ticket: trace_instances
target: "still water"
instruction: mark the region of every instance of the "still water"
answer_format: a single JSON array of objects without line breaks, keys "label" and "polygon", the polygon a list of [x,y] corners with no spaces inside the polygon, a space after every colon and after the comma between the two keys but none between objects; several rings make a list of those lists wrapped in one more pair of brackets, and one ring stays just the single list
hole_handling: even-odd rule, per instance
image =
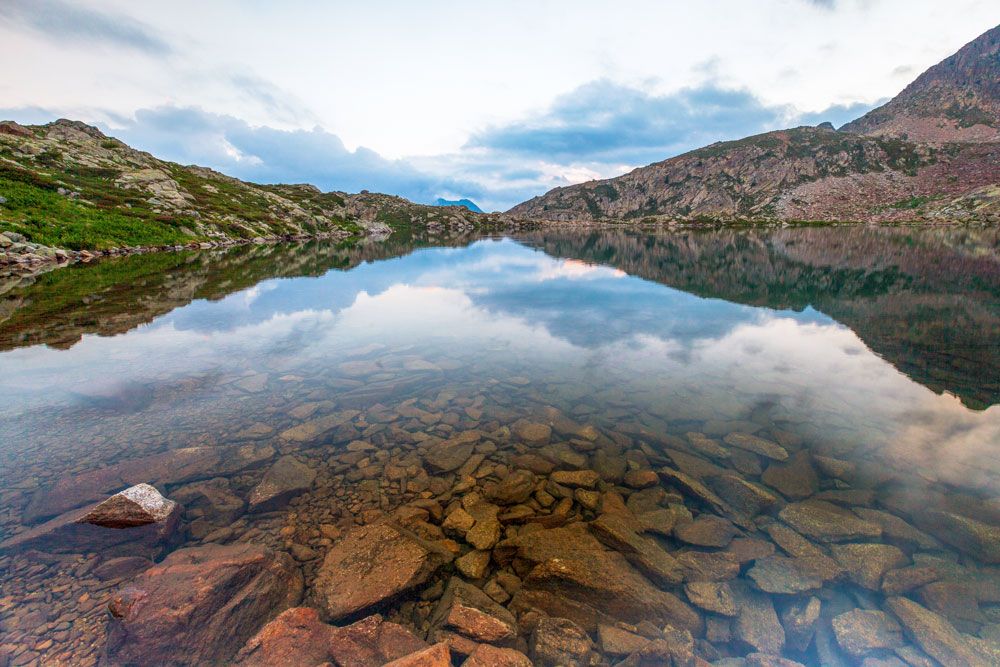
[{"label": "still water", "polygon": [[[132,257],[65,269],[0,285],[0,540],[0,648],[12,664],[117,662],[106,646],[108,598],[150,564],[180,547],[248,542],[291,553],[305,580],[305,605],[317,600],[325,554],[357,525],[380,521],[384,513],[462,556],[474,550],[492,555],[478,573],[447,563],[421,584],[343,619],[344,624],[378,610],[431,643],[464,630],[440,625],[436,587],[456,574],[478,586],[517,618],[516,632],[502,642],[544,663],[613,664],[629,655],[611,626],[652,655],[666,622],[693,633],[686,651],[714,663],[755,653],[785,656],[806,664],[856,664],[864,659],[990,662],[1000,654],[1000,298],[1000,240],[989,230],[831,227],[691,232],[543,230],[509,238],[396,239],[350,248],[313,244]],[[17,535],[143,481],[184,507],[176,533],[150,551],[17,541]],[[577,530],[627,557],[592,582],[578,572],[541,580],[530,540],[560,559],[567,530]],[[309,470],[306,482],[265,507],[244,504],[279,459]],[[581,649],[552,658],[537,621],[545,615],[568,617],[589,635]],[[497,539],[478,544],[446,517],[480,499],[500,518]],[[624,542],[590,524],[627,515],[641,524]],[[475,446],[445,464],[433,452],[437,444],[470,433]],[[675,562],[677,576],[656,577],[635,541]],[[639,599],[667,591],[684,613]],[[613,584],[617,577],[639,577],[627,600]],[[507,479],[527,480],[525,494],[498,492]],[[215,454],[181,465],[178,450]],[[471,636],[450,642],[457,665]],[[230,660],[249,635],[216,654]],[[194,663],[179,648],[170,660]]]}]

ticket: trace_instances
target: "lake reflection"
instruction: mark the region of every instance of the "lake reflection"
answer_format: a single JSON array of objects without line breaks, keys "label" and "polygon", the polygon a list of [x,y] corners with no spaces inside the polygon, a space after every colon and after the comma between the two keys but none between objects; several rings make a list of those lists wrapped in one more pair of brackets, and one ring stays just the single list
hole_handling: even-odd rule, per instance
[{"label": "lake reflection", "polygon": [[[812,494],[857,489],[887,497],[835,503],[886,508],[932,532],[916,515],[921,506],[966,514],[998,534],[1000,479],[1000,269],[995,232],[828,228],[684,233],[541,231],[518,238],[453,239],[450,246],[403,244],[338,250],[322,246],[237,249],[229,253],[117,260],[117,264],[61,270],[6,291],[0,332],[0,484],[5,538],[57,512],[40,511],[37,491],[75,474],[182,447],[272,442],[279,453],[310,457],[360,438],[392,447],[392,437],[373,425],[387,422],[424,440],[472,428],[484,430],[500,449],[490,460],[510,466],[505,450],[522,451],[516,424],[523,420],[595,426],[628,468],[669,466],[708,482],[726,470],[781,490],[772,512]],[[820,478],[811,493],[788,492],[763,471],[776,463],[729,443],[731,432],[756,434],[812,459]],[[280,435],[307,418],[294,416],[295,407],[316,404],[309,417],[335,409],[361,411],[352,425],[301,450]],[[974,538],[935,535],[952,546],[927,549],[906,542],[906,562],[916,563],[920,551],[991,574]],[[546,454],[558,467],[596,468],[594,449],[565,434],[553,437]],[[281,519],[246,516],[223,542],[245,534],[279,549]],[[95,626],[74,630],[45,650],[57,651],[98,639],[104,619],[92,614]],[[187,515],[185,544],[198,544],[218,525],[209,516]],[[983,621],[957,624],[973,636],[1000,617],[1000,599],[980,599]],[[451,496],[433,485],[384,497],[374,505],[387,511],[415,494]],[[227,482],[238,496],[257,483],[260,472],[242,472]],[[721,446],[717,457],[687,446],[694,432]],[[716,657],[741,654],[745,640],[715,641]],[[783,653],[805,661],[822,659],[816,642]],[[32,631],[8,622],[7,643],[22,644]],[[598,510],[577,499],[572,515],[587,521]],[[166,476],[158,486],[166,493],[191,480]],[[603,473],[602,490],[631,491]],[[692,548],[672,538],[662,538],[664,548]],[[3,593],[18,596],[18,583],[7,580]],[[826,585],[844,596],[852,584]],[[5,556],[9,574],[24,566]],[[507,468],[480,477],[487,485]],[[779,614],[791,598],[776,596]],[[851,473],[832,473],[838,461]],[[421,407],[410,415],[399,405]]]}]

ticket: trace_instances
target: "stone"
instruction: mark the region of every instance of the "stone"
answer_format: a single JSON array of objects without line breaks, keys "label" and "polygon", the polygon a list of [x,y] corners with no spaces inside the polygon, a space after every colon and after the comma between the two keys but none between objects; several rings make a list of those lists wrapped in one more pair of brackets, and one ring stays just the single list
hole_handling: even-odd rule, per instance
[{"label": "stone", "polygon": [[598,637],[602,650],[606,655],[617,658],[621,658],[643,649],[650,643],[650,639],[611,625],[601,624],[598,628]]},{"label": "stone", "polygon": [[24,523],[32,524],[41,519],[62,514],[72,509],[104,500],[110,494],[133,485],[145,483],[162,488],[171,485],[235,473],[262,465],[274,457],[275,449],[266,445],[242,445],[236,446],[183,448],[134,459],[96,470],[75,474],[61,479],[53,485],[36,493],[32,498],[24,513]]},{"label": "stone", "polygon": [[498,483],[488,488],[486,494],[489,499],[501,505],[514,505],[526,502],[531,496],[535,486],[535,477],[529,470],[514,470]]},{"label": "stone", "polygon": [[587,510],[595,511],[599,508],[601,501],[601,494],[597,491],[580,488],[575,488],[573,495],[574,500]]},{"label": "stone", "polygon": [[500,539],[502,532],[502,527],[498,519],[499,507],[490,503],[480,502],[469,507],[468,512],[475,520],[475,525],[465,533],[465,540],[478,550],[487,550],[492,548]]},{"label": "stone", "polygon": [[881,536],[882,530],[878,524],[866,521],[849,511],[824,501],[812,500],[805,500],[788,505],[779,512],[779,517],[798,532],[823,542],[840,542],[866,538],[877,538]]},{"label": "stone", "polygon": [[589,665],[594,647],[592,642],[586,631],[570,620],[565,618],[543,617],[538,621],[531,638],[531,657],[535,664],[544,667],[582,667]]},{"label": "stone", "polygon": [[820,616],[822,605],[820,600],[814,596],[807,599],[798,599],[791,602],[781,614],[781,620],[788,645],[800,652],[805,652],[812,641],[816,630],[816,623]]},{"label": "stone", "polygon": [[469,552],[455,561],[456,568],[465,576],[471,579],[479,579],[485,576],[490,562],[490,552],[483,550],[474,550]]},{"label": "stone", "polygon": [[331,660],[329,645],[338,629],[322,622],[316,610],[303,607],[294,607],[284,611],[266,625],[244,645],[232,663],[244,667],[295,667],[299,665],[317,665]]},{"label": "stone", "polygon": [[599,622],[618,621],[637,623],[644,620],[672,624],[699,634],[703,628],[702,619],[693,609],[674,595],[655,586],[632,567],[623,554],[608,550],[590,533],[585,524],[575,523],[563,527],[522,533],[497,545],[493,556],[503,565],[516,559],[530,568],[511,605],[521,602],[553,615],[572,613],[571,620],[590,629],[596,629]]},{"label": "stone", "polygon": [[766,468],[761,477],[762,481],[769,486],[777,490],[786,497],[792,499],[802,499],[814,495],[819,489],[819,479],[810,462],[809,452],[798,452],[788,463],[773,463]]},{"label": "stone", "polygon": [[854,657],[858,658],[881,649],[892,649],[902,646],[903,642],[901,625],[892,617],[881,610],[854,609],[832,618],[832,625],[838,643],[845,652]]},{"label": "stone", "polygon": [[775,545],[769,541],[757,538],[738,538],[733,540],[727,548],[728,552],[733,555],[740,564],[773,555],[775,552]]},{"label": "stone", "polygon": [[479,644],[462,664],[462,667],[532,667],[532,661],[523,653],[511,648],[501,648],[486,644]]},{"label": "stone", "polygon": [[188,484],[171,491],[171,497],[182,505],[186,511],[201,510],[205,518],[213,523],[227,525],[233,522],[243,514],[246,504],[243,499],[231,492],[228,481],[222,478]]},{"label": "stone", "polygon": [[334,621],[357,614],[391,599],[424,583],[443,565],[451,561],[453,556],[447,549],[424,540],[404,529],[385,521],[354,528],[330,549],[317,573],[313,589],[313,600],[326,619]]},{"label": "stone", "polygon": [[727,616],[736,616],[737,608],[730,586],[724,582],[688,582],[684,587],[686,595],[691,603],[707,611]]},{"label": "stone", "polygon": [[734,536],[738,534],[738,530],[729,520],[713,515],[702,515],[694,521],[680,525],[674,528],[674,536],[679,540],[693,545],[700,546],[722,548],[728,545]]},{"label": "stone", "polygon": [[427,464],[438,471],[447,472],[460,468],[473,454],[476,444],[481,440],[482,434],[476,430],[471,430],[460,433],[456,436],[432,444],[426,449],[424,457]]},{"label": "stone", "polygon": [[310,489],[316,477],[316,471],[297,460],[294,456],[287,455],[280,458],[268,469],[260,483],[251,490],[248,498],[249,512],[263,512],[274,511],[283,507],[292,498]]},{"label": "stone", "polygon": [[909,562],[906,555],[895,546],[875,543],[838,545],[831,545],[831,551],[835,560],[844,568],[851,579],[860,586],[875,591],[880,589],[883,576],[887,571],[901,567]]},{"label": "stone", "polygon": [[759,590],[769,593],[791,595],[816,590],[822,587],[823,580],[812,575],[798,566],[798,559],[775,555],[757,560],[747,573]]},{"label": "stone", "polygon": [[213,545],[177,550],[159,563],[146,570],[114,596],[109,605],[111,617],[102,664],[113,665],[146,664],[175,664],[179,655],[189,663],[215,664],[228,662],[256,631],[282,611],[298,602],[303,588],[301,575],[288,556],[257,545],[235,544],[223,546]]},{"label": "stone", "polygon": [[788,459],[788,451],[776,443],[751,434],[737,432],[733,432],[724,437],[724,441],[731,446],[778,461],[783,461]]},{"label": "stone", "polygon": [[463,508],[457,507],[447,516],[441,526],[446,532],[455,533],[464,538],[467,531],[472,528],[475,523],[475,519]]},{"label": "stone", "polygon": [[441,642],[422,650],[386,663],[383,667],[451,667],[451,652],[447,643]]},{"label": "stone", "polygon": [[625,474],[623,480],[626,485],[632,488],[641,489],[654,486],[659,483],[659,476],[655,471],[648,469],[642,469],[638,470],[632,470]]},{"label": "stone", "polygon": [[978,520],[950,512],[931,510],[914,517],[915,522],[919,517],[918,525],[925,530],[944,542],[956,548],[983,563],[996,564],[1000,563],[1000,527],[990,525]]},{"label": "stone", "polygon": [[604,513],[589,524],[591,532],[603,543],[623,554],[631,564],[653,581],[662,585],[670,585],[680,583],[683,577],[680,564],[666,551],[659,546],[655,541],[636,532],[640,527],[635,518],[628,514],[620,513]]},{"label": "stone", "polygon": [[150,567],[153,563],[150,559],[142,557],[132,556],[119,557],[111,558],[103,562],[92,570],[92,574],[99,579],[105,581],[117,579],[129,579]]},{"label": "stone", "polygon": [[887,607],[898,619],[909,636],[917,643],[924,652],[944,665],[989,665],[989,661],[978,651],[944,618],[913,601],[903,597],[892,597],[887,600]]},{"label": "stone", "polygon": [[530,445],[540,446],[548,443],[552,433],[551,427],[546,424],[529,422],[522,422],[515,427],[514,431],[518,438]]},{"label": "stone", "polygon": [[932,537],[912,526],[901,518],[884,511],[854,506],[853,511],[862,519],[879,525],[883,530],[884,537],[888,540],[899,542],[920,549],[936,549],[940,547],[940,543]]},{"label": "stone", "polygon": [[968,632],[977,632],[980,626],[985,623],[986,619],[981,610],[976,595],[975,583],[969,582],[939,581],[924,585],[919,591],[919,599],[927,608],[945,617],[959,629]]},{"label": "stone", "polygon": [[679,488],[682,492],[707,504],[714,512],[728,518],[738,525],[751,530],[756,528],[746,515],[735,510],[700,481],[680,471],[667,467],[663,467],[658,471],[662,479]]},{"label": "stone", "polygon": [[577,470],[573,471],[555,471],[550,476],[550,480],[557,484],[570,487],[581,487],[589,489],[595,488],[600,480],[598,473],[592,470]]},{"label": "stone", "polygon": [[785,634],[770,597],[758,592],[737,587],[734,591],[736,595],[738,612],[734,625],[734,633],[741,642],[755,651],[766,654],[779,656],[784,648]]},{"label": "stone", "polygon": [[453,576],[450,581],[431,618],[432,627],[455,632],[477,642],[495,643],[513,639],[517,634],[518,628],[516,619],[512,613],[494,601],[478,588]]},{"label": "stone", "polygon": [[403,626],[384,620],[381,615],[375,614],[343,627],[335,628],[327,647],[330,661],[337,665],[350,665],[358,667],[378,667],[390,661],[405,657],[428,648],[428,644]]},{"label": "stone", "polygon": [[538,475],[547,475],[553,471],[555,467],[554,462],[540,455],[531,453],[527,453],[513,456],[510,459],[511,464],[516,467],[526,469]]},{"label": "stone", "polygon": [[282,432],[279,437],[287,441],[299,443],[307,443],[319,440],[334,429],[347,423],[359,414],[357,410],[343,410],[311,420],[290,428]]},{"label": "stone", "polygon": [[740,562],[729,552],[714,552],[688,551],[675,554],[675,558],[682,568],[683,578],[686,582],[699,581],[727,581],[736,577],[740,569]]},{"label": "stone", "polygon": [[659,667],[667,665],[690,667],[696,666],[694,639],[689,632],[668,626],[663,629],[661,638],[654,639],[624,660],[618,663],[615,667]]},{"label": "stone", "polygon": [[150,484],[138,484],[94,505],[71,511],[26,531],[16,534],[0,543],[0,552],[22,552],[30,549],[51,553],[75,553],[94,551],[115,555],[156,556],[172,540],[180,521],[180,505],[165,498]]},{"label": "stone", "polygon": [[941,574],[937,568],[914,566],[890,570],[884,573],[882,580],[881,591],[888,596],[899,595],[936,581],[941,578]]},{"label": "stone", "polygon": [[760,485],[733,474],[726,474],[714,477],[710,481],[711,488],[728,504],[749,516],[754,516],[768,510],[778,502],[778,497]]}]

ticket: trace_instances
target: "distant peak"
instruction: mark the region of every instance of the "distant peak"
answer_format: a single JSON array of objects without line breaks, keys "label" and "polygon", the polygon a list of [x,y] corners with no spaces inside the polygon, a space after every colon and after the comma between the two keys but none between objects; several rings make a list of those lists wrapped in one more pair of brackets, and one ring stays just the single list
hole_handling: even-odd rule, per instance
[{"label": "distant peak", "polygon": [[447,207],[451,206],[454,207],[463,207],[473,212],[479,213],[483,213],[482,209],[469,199],[449,200],[442,198],[438,198],[435,202],[434,206]]}]

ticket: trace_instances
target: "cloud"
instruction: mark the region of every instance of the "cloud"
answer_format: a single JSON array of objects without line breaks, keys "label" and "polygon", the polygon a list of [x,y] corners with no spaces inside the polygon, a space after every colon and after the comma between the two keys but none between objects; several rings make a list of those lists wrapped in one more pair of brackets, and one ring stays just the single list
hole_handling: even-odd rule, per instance
[{"label": "cloud", "polygon": [[170,54],[173,50],[167,42],[147,26],[127,16],[115,15],[81,7],[59,0],[3,0],[0,4],[0,21],[33,30],[53,40],[106,44],[139,51],[151,55],[161,56]]}]

